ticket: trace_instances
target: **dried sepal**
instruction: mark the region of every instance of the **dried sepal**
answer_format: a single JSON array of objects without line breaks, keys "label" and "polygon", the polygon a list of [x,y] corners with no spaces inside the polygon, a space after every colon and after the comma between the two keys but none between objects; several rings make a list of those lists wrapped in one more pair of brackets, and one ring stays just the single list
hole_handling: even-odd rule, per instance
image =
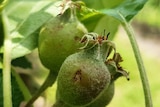
[{"label": "dried sepal", "polygon": [[120,54],[118,53],[116,53],[114,54],[112,59],[109,59],[105,62],[107,66],[110,70],[109,70],[111,74],[112,80],[115,80],[122,76],[126,77],[127,80],[130,80],[129,76],[129,72],[128,72],[125,70],[123,68],[120,64],[120,62],[124,61],[123,60]]}]

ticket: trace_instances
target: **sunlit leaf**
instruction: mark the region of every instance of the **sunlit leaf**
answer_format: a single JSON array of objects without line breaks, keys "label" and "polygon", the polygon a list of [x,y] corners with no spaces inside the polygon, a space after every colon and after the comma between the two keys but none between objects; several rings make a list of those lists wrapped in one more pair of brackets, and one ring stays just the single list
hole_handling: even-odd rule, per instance
[{"label": "sunlit leaf", "polygon": [[[54,14],[51,14],[47,12],[46,13],[46,9],[53,5],[53,2],[49,2],[48,4],[43,7],[43,8],[39,10],[36,8],[40,8],[39,7],[35,8],[35,7],[33,8],[37,9],[38,11],[32,13],[18,26],[16,30],[18,32],[13,32],[12,35],[13,48],[12,51],[12,59],[23,56],[31,52],[33,52],[31,51],[37,47],[37,45],[38,37],[41,26],[47,21],[54,16],[52,15]],[[22,51],[19,51],[20,50]]]},{"label": "sunlit leaf", "polygon": [[109,9],[104,9],[100,12],[102,12],[108,15],[112,16],[117,19],[123,22],[123,20],[120,16],[119,14],[122,14],[125,18],[128,22],[129,21],[142,9],[144,5],[147,1],[148,0],[125,0],[124,2],[117,6],[113,8]]},{"label": "sunlit leaf", "polygon": [[82,6],[80,11],[76,12],[78,13],[78,16],[81,22],[84,23],[84,24],[87,28],[89,32],[93,31],[95,28],[98,22],[98,20],[99,20],[106,15],[102,13],[93,9],[88,8],[84,6]]},{"label": "sunlit leaf", "polygon": [[104,29],[108,32],[111,32],[110,39],[114,39],[113,38],[118,28],[119,24],[119,22],[115,19],[114,18],[107,15],[99,11],[97,11],[93,9],[88,8],[84,6],[83,5],[78,15],[79,18],[81,22],[85,25],[89,32],[96,32],[100,34],[103,34],[101,33],[105,30]]},{"label": "sunlit leaf", "polygon": [[97,9],[95,10],[105,9],[112,8],[118,5],[124,1],[125,0],[97,0],[99,1],[95,0],[83,0],[81,1],[85,2],[86,6],[90,8]]}]

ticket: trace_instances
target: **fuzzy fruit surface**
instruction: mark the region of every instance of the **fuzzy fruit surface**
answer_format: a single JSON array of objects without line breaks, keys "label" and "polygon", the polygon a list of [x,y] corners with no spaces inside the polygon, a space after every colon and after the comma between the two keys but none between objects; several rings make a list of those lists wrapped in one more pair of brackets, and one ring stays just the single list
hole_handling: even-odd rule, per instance
[{"label": "fuzzy fruit surface", "polygon": [[67,20],[67,16],[65,19],[65,16],[56,16],[58,17],[53,18],[45,24],[43,28],[41,30],[39,37],[39,44],[38,48],[41,61],[44,66],[51,70],[58,72],[61,65],[65,58],[71,54],[75,52],[76,52],[80,45],[78,41],[87,31],[83,25],[76,19],[72,18],[73,19],[69,18]]},{"label": "fuzzy fruit surface", "polygon": [[62,65],[58,76],[58,83],[57,88],[60,99],[65,103],[71,106],[84,106],[89,103],[93,102],[96,97],[106,88],[109,86],[111,77],[106,65],[104,63],[102,60],[103,59],[98,59],[97,60],[96,55],[89,53],[94,51],[92,51],[88,52],[82,51],[71,55],[68,57],[67,58]]},{"label": "fuzzy fruit surface", "polygon": [[[109,86],[107,87],[109,88],[105,88],[101,94],[99,95],[98,96],[93,102],[86,106],[83,107],[106,107],[106,105],[108,105],[111,101],[114,95],[115,85],[114,87],[114,82],[111,82]],[[75,106],[68,105],[62,101],[58,101],[53,107],[73,107]],[[60,100],[59,97],[58,100]]]},{"label": "fuzzy fruit surface", "polygon": [[101,94],[96,98],[94,102],[87,106],[85,107],[106,107],[106,105],[108,105],[111,101],[114,95],[114,82],[111,82],[109,86],[107,87],[109,88],[105,88]]}]

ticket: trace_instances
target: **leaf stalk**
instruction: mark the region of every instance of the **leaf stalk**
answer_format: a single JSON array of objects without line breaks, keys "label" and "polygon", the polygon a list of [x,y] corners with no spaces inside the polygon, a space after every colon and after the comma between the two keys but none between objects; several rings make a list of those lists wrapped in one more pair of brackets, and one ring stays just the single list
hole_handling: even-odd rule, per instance
[{"label": "leaf stalk", "polygon": [[134,56],[135,56],[139,71],[140,75],[143,88],[145,99],[145,106],[148,107],[153,107],[151,95],[150,88],[146,72],[143,62],[139,49],[138,45],[136,41],[134,32],[131,26],[126,20],[123,15],[119,12],[118,13],[123,20],[122,24],[127,34],[131,44],[134,54]]}]

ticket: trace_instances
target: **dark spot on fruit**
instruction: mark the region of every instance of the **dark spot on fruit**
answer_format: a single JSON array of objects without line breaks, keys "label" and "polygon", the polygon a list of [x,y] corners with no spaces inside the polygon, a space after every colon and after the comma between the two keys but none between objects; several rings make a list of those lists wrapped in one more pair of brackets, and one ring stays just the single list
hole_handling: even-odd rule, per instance
[{"label": "dark spot on fruit", "polygon": [[81,69],[77,70],[74,76],[73,80],[76,82],[80,82],[81,80],[82,72],[81,74]]},{"label": "dark spot on fruit", "polygon": [[98,71],[100,69],[96,68],[94,68]]},{"label": "dark spot on fruit", "polygon": [[76,41],[80,41],[81,38],[77,36],[75,36],[74,39]]}]

